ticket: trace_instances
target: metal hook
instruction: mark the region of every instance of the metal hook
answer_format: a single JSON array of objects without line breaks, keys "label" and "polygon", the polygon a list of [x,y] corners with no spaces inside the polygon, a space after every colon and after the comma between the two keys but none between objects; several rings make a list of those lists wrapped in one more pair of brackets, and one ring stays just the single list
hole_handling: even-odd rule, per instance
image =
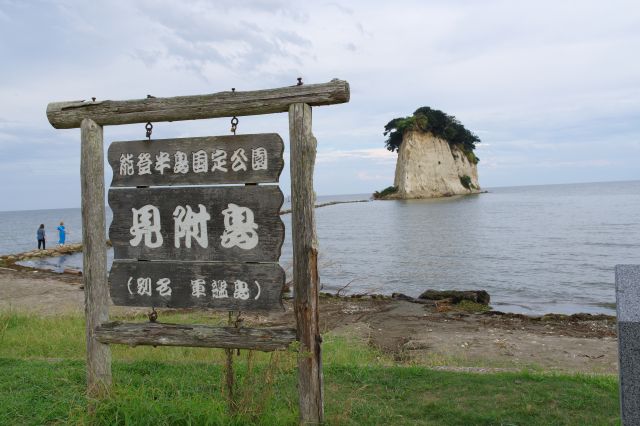
[{"label": "metal hook", "polygon": [[237,117],[235,115],[231,120],[231,132],[235,135],[236,135],[236,131],[239,121]]},{"label": "metal hook", "polygon": [[151,122],[147,122],[145,126],[146,132],[146,137],[149,139],[147,140],[151,140],[152,130],[153,130],[153,126]]},{"label": "metal hook", "polygon": [[152,307],[152,313],[151,311],[148,315],[147,313],[150,322],[155,323],[158,317],[158,314],[154,307]]}]

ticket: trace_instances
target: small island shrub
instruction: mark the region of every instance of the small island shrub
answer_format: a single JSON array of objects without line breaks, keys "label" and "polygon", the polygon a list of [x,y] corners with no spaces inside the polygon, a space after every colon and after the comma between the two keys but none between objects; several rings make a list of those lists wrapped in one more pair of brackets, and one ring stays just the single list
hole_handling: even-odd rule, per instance
[{"label": "small island shrub", "polygon": [[471,164],[476,164],[480,161],[479,160],[478,158],[473,151],[463,151],[466,157]]},{"label": "small island shrub", "polygon": [[373,195],[374,200],[375,199],[380,199],[384,198],[389,195],[393,194],[397,192],[398,188],[394,186],[390,186],[380,191],[375,191]]},{"label": "small island shrub", "polygon": [[461,185],[470,191],[475,186],[471,183],[471,179],[468,175],[464,175],[459,177]]},{"label": "small island shrub", "polygon": [[476,149],[476,144],[481,142],[479,137],[467,129],[453,116],[447,114],[442,111],[430,108],[425,106],[417,109],[412,116],[406,117],[395,118],[388,122],[385,127],[384,136],[388,136],[385,142],[386,148],[390,151],[397,152],[402,142],[404,133],[411,130],[417,130],[431,133],[435,136],[446,140],[452,147],[456,147],[465,153],[467,157],[472,164],[478,164],[479,158],[472,152]]}]

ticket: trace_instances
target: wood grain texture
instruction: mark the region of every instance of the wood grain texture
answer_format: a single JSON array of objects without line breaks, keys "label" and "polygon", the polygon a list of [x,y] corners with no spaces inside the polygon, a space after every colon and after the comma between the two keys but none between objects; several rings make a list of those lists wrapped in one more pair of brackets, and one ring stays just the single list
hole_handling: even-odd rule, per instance
[{"label": "wood grain texture", "polygon": [[[109,277],[111,298],[116,306],[135,306],[181,308],[194,307],[230,311],[260,312],[284,310],[281,299],[285,278],[285,273],[281,266],[276,263],[238,263],[158,261],[129,261],[115,260],[112,266]],[[236,287],[241,288],[244,282],[247,291],[243,294],[235,294]],[[160,279],[169,279],[165,286],[159,285]],[[219,293],[223,287],[224,297]],[[138,285],[138,279],[145,280]],[[239,285],[236,280],[242,281]]]},{"label": "wood grain texture", "polygon": [[186,325],[155,323],[128,323],[113,322],[104,324],[97,329],[96,334],[98,340],[104,343],[130,345],[177,346],[246,349],[250,350],[271,351],[285,349],[296,339],[295,329],[285,328],[251,328],[217,327],[202,325]]},{"label": "wood grain texture", "polygon": [[83,253],[83,276],[85,300],[87,383],[87,393],[93,397],[101,397],[107,394],[111,384],[111,354],[109,346],[96,340],[95,328],[108,320],[109,294],[107,280],[107,251],[105,230],[104,175],[103,128],[89,118],[82,121],[81,132],[81,198]]},{"label": "wood grain texture", "polygon": [[290,143],[291,155],[290,167],[291,171],[291,189],[293,262],[294,308],[300,345],[300,354],[298,358],[298,366],[299,374],[298,385],[300,397],[300,421],[305,424],[309,423],[318,424],[323,422],[323,383],[321,342],[318,305],[319,278],[317,262],[318,250],[314,211],[315,195],[313,187],[313,176],[317,142],[312,133],[312,110],[308,104],[292,104],[289,110]]},{"label": "wood grain texture", "polygon": [[[251,183],[276,183],[284,166],[283,154],[284,144],[281,137],[274,133],[172,139],[127,141],[111,143],[108,150],[108,159],[113,171],[112,187],[226,184]],[[262,148],[267,160],[263,168],[253,162],[253,155],[257,155]],[[205,165],[201,161],[198,168],[194,168],[194,158],[204,153]],[[179,168],[185,164],[179,161],[182,156],[187,158],[186,168]],[[146,163],[149,158],[151,163]]]},{"label": "wood grain texture", "polygon": [[47,118],[53,127],[61,129],[79,127],[83,118],[90,117],[101,125],[115,125],[139,123],[201,119],[286,112],[291,104],[303,102],[315,106],[337,104],[348,102],[350,97],[349,84],[344,80],[334,79],[327,83],[319,84],[309,84],[257,91],[228,91],[205,95],[113,101],[107,100],[94,102],[76,101],[50,103],[47,107]]},{"label": "wood grain texture", "polygon": [[[110,189],[109,194],[109,204],[113,212],[113,219],[108,233],[114,249],[114,258],[119,259],[219,261],[250,262],[275,262],[279,259],[284,238],[284,225],[278,213],[285,199],[279,187],[271,185],[256,185],[250,186],[166,188]],[[234,204],[251,209],[254,214],[254,221],[257,225],[258,244],[253,248],[245,249],[236,246],[225,248],[221,237],[225,230],[223,211],[228,208],[229,204]],[[199,205],[203,205],[210,217],[207,222],[207,248],[191,238],[191,248],[185,246],[186,238],[179,238],[179,247],[175,247],[175,227],[174,212],[177,206],[188,206],[195,212],[200,212]],[[132,209],[140,209],[147,205],[157,206],[159,210],[162,241],[162,246],[155,248],[146,247],[144,239],[134,246],[134,236],[131,231],[134,215]]]}]

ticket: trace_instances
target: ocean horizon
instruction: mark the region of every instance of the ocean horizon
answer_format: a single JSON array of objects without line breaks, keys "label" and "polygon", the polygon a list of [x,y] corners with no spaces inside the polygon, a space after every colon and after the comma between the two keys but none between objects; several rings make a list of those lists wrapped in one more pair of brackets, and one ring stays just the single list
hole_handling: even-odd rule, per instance
[{"label": "ocean horizon", "polygon": [[[482,192],[490,192],[493,190],[516,188],[526,188],[571,185],[609,184],[618,184],[640,182],[640,180],[614,180],[612,181],[575,182],[563,183],[535,184],[495,186],[489,187],[482,187]],[[346,198],[346,200],[368,199],[372,199],[374,192],[385,188],[378,188],[369,193],[356,193],[334,194],[323,194],[317,195],[317,203],[336,200],[345,200],[345,197],[366,197],[364,198]],[[57,210],[66,210],[79,209],[82,207],[78,206],[76,207],[62,207],[42,209],[28,209],[6,210],[0,208],[0,214],[5,213],[33,212]],[[290,195],[283,192],[285,201],[283,205],[283,210],[290,202]],[[105,198],[105,206],[108,211],[109,207]],[[108,187],[104,188],[108,191]]]}]

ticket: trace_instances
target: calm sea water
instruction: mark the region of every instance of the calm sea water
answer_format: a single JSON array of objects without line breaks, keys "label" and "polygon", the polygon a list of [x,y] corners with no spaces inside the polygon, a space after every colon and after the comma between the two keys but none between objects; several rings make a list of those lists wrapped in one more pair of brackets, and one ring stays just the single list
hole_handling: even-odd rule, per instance
[{"label": "calm sea water", "polygon": [[[320,272],[324,290],[334,292],[347,284],[351,292],[404,293],[415,296],[425,289],[485,289],[491,294],[493,308],[505,311],[529,313],[614,312],[614,265],[622,263],[640,263],[640,181],[628,182],[497,188],[486,194],[433,200],[387,201],[336,205],[317,209],[317,224],[320,246]],[[0,254],[35,248],[35,232],[39,223],[44,223],[52,236],[56,223],[63,219],[71,231],[71,241],[80,240],[80,209],[0,212]],[[81,266],[81,254],[43,261],[51,267]],[[291,262],[290,215],[282,217],[288,230],[281,259],[285,269]],[[364,199],[367,195],[320,197],[319,202],[330,200]]]}]

